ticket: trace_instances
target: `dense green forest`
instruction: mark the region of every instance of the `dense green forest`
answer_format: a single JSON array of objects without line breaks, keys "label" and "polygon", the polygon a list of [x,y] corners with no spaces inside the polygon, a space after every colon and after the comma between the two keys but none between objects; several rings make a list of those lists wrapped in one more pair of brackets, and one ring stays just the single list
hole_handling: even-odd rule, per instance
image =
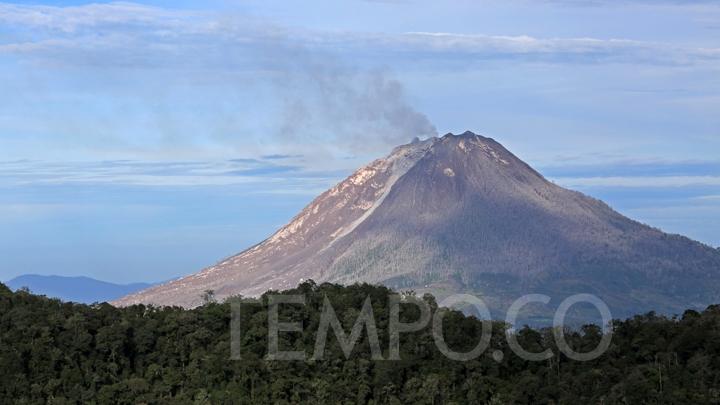
[{"label": "dense green forest", "polygon": [[[347,360],[332,332],[323,360],[265,361],[268,345],[268,303],[241,304],[240,360],[231,360],[231,303],[214,303],[208,294],[208,304],[192,310],[138,306],[118,309],[108,304],[84,305],[67,303],[21,291],[14,293],[0,284],[0,403],[36,404],[157,404],[286,404],[290,403],[397,404],[563,404],[720,403],[720,307],[711,307],[701,313],[689,310],[676,320],[651,314],[614,322],[614,335],[608,352],[593,361],[578,362],[557,354],[547,361],[533,362],[522,360],[508,349],[504,324],[494,323],[490,349],[477,359],[465,362],[449,360],[437,350],[430,328],[401,335],[401,361],[371,360],[367,332]],[[324,298],[329,297],[345,330],[350,331],[366,298],[370,295],[384,357],[388,347],[388,288],[366,285],[343,286],[307,282],[282,294],[306,294],[306,305],[283,305],[282,319],[303,320],[304,332],[281,332],[279,344],[283,350],[304,349],[311,355]],[[474,347],[481,333],[481,321],[454,311],[444,317],[445,338],[452,350],[461,351]],[[537,352],[549,347],[557,353],[551,330],[519,329],[518,340],[526,350]],[[602,335],[598,326],[586,326],[566,335],[570,345],[580,351],[595,347]],[[417,307],[404,304],[399,317],[408,323],[420,315]],[[504,357],[499,361],[490,354],[502,349]],[[432,296],[422,298],[435,306]]]}]

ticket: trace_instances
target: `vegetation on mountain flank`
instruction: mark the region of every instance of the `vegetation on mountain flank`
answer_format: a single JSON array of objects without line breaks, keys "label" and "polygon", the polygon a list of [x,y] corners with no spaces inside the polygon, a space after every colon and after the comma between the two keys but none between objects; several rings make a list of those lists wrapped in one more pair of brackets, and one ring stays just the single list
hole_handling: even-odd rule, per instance
[{"label": "vegetation on mountain flank", "polygon": [[[96,404],[117,403],[237,404],[288,403],[398,404],[403,403],[431,404],[654,403],[718,403],[720,392],[720,307],[713,306],[702,312],[688,311],[678,318],[665,318],[651,313],[623,321],[614,321],[614,335],[608,352],[591,362],[576,362],[558,354],[551,331],[525,328],[518,331],[518,340],[526,350],[537,352],[549,347],[557,354],[549,360],[538,362],[523,361],[508,349],[502,323],[494,323],[490,350],[473,361],[462,362],[446,359],[435,346],[430,328],[401,335],[401,361],[372,361],[365,329],[348,360],[331,332],[322,361],[266,361],[268,320],[266,299],[259,304],[243,300],[240,322],[242,330],[240,338],[241,360],[230,360],[231,303],[216,303],[208,293],[206,305],[190,310],[136,306],[117,308],[107,304],[86,305],[66,303],[20,291],[14,293],[0,284],[0,403]],[[349,286],[306,282],[281,294],[305,294],[305,306],[282,304],[280,314],[281,321],[303,321],[303,332],[280,332],[280,350],[305,350],[310,358],[325,296],[329,298],[346,332],[351,329],[366,298],[370,296],[384,358],[388,347],[388,295],[393,293],[386,288],[364,284]],[[444,337],[454,351],[467,351],[479,340],[482,322],[454,311],[444,317]],[[581,352],[595,347],[601,337],[601,328],[589,325],[566,335],[571,346]],[[408,304],[401,309],[402,322],[410,322],[420,316],[417,307]],[[490,354],[499,349],[505,354],[499,363]],[[428,295],[423,298],[434,306],[434,299]]]}]

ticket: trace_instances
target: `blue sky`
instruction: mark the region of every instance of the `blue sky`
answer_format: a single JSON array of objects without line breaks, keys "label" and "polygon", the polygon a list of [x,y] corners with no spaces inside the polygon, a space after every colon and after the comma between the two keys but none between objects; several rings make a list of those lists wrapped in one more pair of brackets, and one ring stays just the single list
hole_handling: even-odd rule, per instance
[{"label": "blue sky", "polygon": [[412,137],[470,130],[493,137],[555,182],[603,199],[626,215],[662,229],[720,247],[720,3],[712,1],[633,0],[311,1],[95,2],[71,1],[0,3],[0,281],[25,273],[80,275],[121,282],[161,280],[192,272],[262,240],[319,193],[360,166]]}]

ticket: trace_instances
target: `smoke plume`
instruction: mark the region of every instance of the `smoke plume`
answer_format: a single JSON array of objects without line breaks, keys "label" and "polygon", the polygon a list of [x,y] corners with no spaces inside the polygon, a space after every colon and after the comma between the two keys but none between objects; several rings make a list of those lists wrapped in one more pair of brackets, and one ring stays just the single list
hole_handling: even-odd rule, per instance
[{"label": "smoke plume", "polygon": [[304,142],[332,142],[334,146],[359,151],[368,151],[409,142],[414,137],[437,136],[437,130],[425,114],[418,111],[412,106],[402,83],[385,70],[376,69],[370,70],[351,69],[327,57],[321,62],[307,58],[296,60],[296,66],[277,82],[282,99],[282,110],[280,132],[283,137]]}]

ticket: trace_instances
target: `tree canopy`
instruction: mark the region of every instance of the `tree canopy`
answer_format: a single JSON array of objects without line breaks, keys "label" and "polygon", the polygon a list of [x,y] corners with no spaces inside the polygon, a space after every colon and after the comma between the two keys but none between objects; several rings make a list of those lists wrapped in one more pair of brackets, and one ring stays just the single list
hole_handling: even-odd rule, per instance
[{"label": "tree canopy", "polygon": [[[219,303],[209,298],[204,306],[189,310],[173,307],[134,306],[120,309],[105,303],[86,305],[63,302],[22,291],[12,292],[0,284],[0,403],[37,404],[144,404],[166,403],[191,404],[337,403],[348,404],[445,404],[710,403],[720,402],[720,307],[712,306],[703,312],[687,311],[680,317],[668,318],[651,313],[613,322],[614,336],[607,352],[593,361],[575,362],[558,352],[550,329],[522,328],[516,332],[519,343],[529,352],[552,350],[555,355],[546,361],[525,361],[512,353],[505,338],[506,324],[494,323],[489,351],[472,361],[452,361],[441,354],[434,342],[430,327],[400,335],[401,361],[373,360],[366,328],[347,358],[332,329],[322,359],[311,358],[325,298],[332,302],[336,315],[347,334],[352,329],[368,296],[370,298],[383,358],[388,359],[388,295],[393,292],[384,287],[364,284],[345,286],[307,282],[280,294],[305,294],[305,305],[282,305],[279,315],[283,321],[303,321],[303,331],[279,333],[280,350],[304,350],[308,355],[301,361],[266,361],[268,346],[267,299],[251,300],[238,297]],[[443,329],[446,342],[455,351],[470,351],[481,338],[482,322],[453,310],[444,316]],[[565,335],[571,346],[581,352],[593,349],[603,334],[598,326],[586,325]],[[231,360],[231,305],[240,305],[239,360]],[[405,305],[399,315],[405,323],[420,316],[417,306]],[[431,295],[422,298],[436,308]]]}]

